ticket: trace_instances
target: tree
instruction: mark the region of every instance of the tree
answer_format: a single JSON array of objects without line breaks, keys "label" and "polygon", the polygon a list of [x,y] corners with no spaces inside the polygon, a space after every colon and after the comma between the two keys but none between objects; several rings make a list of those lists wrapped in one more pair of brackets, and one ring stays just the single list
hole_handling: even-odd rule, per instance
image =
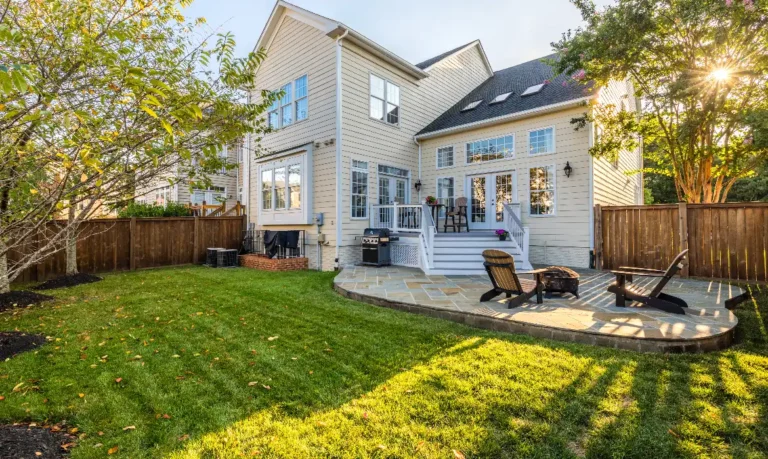
[{"label": "tree", "polygon": [[635,145],[641,137],[646,147],[646,157],[656,166],[645,170],[647,174],[668,174],[673,177],[678,201],[691,202],[725,202],[730,191],[739,180],[756,175],[754,170],[768,158],[768,145],[756,143],[755,139],[766,137],[768,105],[768,13],[765,2],[726,0],[620,0],[599,12],[590,0],[571,0],[579,9],[587,25],[574,33],[568,32],[553,46],[562,56],[555,64],[558,71],[583,75],[599,84],[605,84],[612,80],[630,79],[642,104],[642,113],[631,123],[618,111],[610,107],[589,116],[607,135],[599,136],[590,152],[597,157],[616,154],[617,149]]},{"label": "tree", "polygon": [[[202,21],[188,25],[178,8],[188,5],[190,0],[45,0],[13,0],[0,7],[0,63],[10,63],[0,69],[0,293],[7,291],[8,285],[21,271],[56,251],[69,247],[67,272],[76,272],[75,252],[80,223],[91,215],[96,204],[131,198],[135,190],[165,176],[185,176],[193,183],[206,183],[208,174],[224,167],[218,153],[227,145],[240,140],[247,133],[267,130],[261,116],[277,95],[263,91],[260,103],[245,103],[243,93],[254,89],[255,72],[265,53],[256,51],[241,59],[234,57],[234,38],[228,34],[219,35],[212,46],[198,34]],[[70,218],[50,226],[51,217],[64,214]]]}]

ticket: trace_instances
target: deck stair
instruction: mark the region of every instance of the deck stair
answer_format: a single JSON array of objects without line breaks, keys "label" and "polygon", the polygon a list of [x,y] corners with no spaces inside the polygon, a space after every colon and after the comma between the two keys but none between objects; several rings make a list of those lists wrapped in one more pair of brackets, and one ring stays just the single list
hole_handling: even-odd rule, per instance
[{"label": "deck stair", "polygon": [[523,270],[533,269],[527,260],[523,260],[522,250],[514,240],[499,241],[498,237],[491,231],[475,231],[468,233],[439,233],[434,236],[434,267],[428,271],[432,275],[462,275],[485,274],[482,252],[487,249],[496,249],[505,251],[514,257],[516,270]]}]

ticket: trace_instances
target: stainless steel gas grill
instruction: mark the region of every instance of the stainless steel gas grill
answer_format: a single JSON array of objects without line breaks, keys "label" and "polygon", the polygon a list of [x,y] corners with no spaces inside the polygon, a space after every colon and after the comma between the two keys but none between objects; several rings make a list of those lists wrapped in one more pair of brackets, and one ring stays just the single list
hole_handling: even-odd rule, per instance
[{"label": "stainless steel gas grill", "polygon": [[362,238],[362,264],[369,266],[387,266],[391,265],[391,241],[395,239],[391,237],[388,229],[384,228],[367,228]]}]

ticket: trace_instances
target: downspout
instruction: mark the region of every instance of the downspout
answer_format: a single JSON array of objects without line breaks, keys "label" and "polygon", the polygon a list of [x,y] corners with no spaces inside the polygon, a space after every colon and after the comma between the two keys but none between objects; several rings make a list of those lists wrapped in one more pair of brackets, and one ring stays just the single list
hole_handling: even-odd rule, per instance
[{"label": "downspout", "polygon": [[346,30],[343,34],[336,39],[336,234],[335,257],[336,269],[340,269],[340,247],[343,233],[342,230],[342,41],[348,34],[350,30]]},{"label": "downspout", "polygon": [[[418,140],[414,136],[413,140],[418,147],[418,180],[421,184],[422,172],[422,147]],[[417,203],[422,204],[421,197],[421,186],[417,193]]]}]

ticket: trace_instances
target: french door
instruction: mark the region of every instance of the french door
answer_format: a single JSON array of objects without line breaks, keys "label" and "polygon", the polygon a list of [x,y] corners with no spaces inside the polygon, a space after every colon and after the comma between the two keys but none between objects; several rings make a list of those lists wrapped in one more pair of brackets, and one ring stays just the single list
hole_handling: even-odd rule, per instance
[{"label": "french door", "polygon": [[[385,176],[379,176],[379,205],[390,205],[396,202],[399,204],[406,204],[408,201],[408,179]],[[391,227],[394,220],[394,208],[379,208],[379,222]]]},{"label": "french door", "polygon": [[470,229],[480,230],[501,229],[503,221],[503,202],[511,203],[517,201],[517,176],[515,171],[467,176],[466,180],[465,189],[469,190],[468,219]]}]

